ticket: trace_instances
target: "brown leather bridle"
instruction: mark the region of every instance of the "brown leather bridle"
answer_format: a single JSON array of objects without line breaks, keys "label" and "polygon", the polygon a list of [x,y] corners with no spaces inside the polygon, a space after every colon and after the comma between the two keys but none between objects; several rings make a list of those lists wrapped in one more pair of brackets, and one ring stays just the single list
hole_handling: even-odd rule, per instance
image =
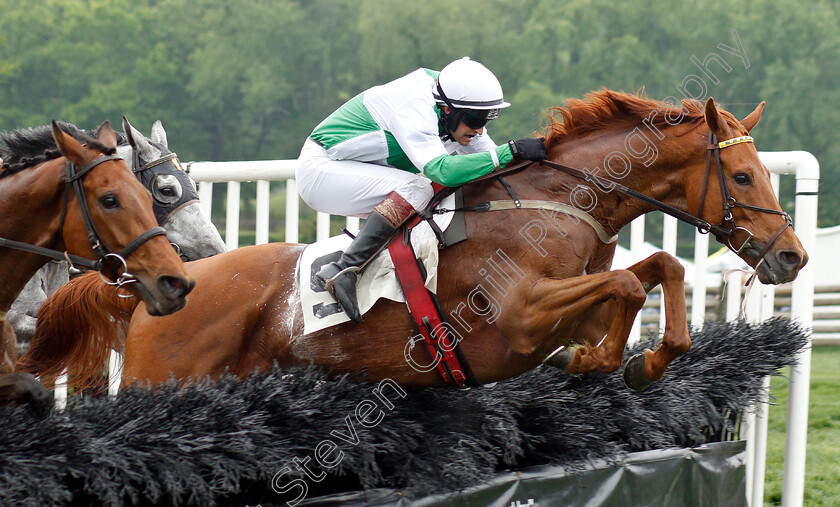
[{"label": "brown leather bridle", "polygon": [[[116,282],[105,282],[118,287],[136,281],[135,277],[127,271],[126,259],[144,243],[155,236],[165,235],[166,231],[161,227],[154,227],[146,231],[133,240],[119,253],[114,252],[105,244],[94,223],[87,201],[82,182],[83,177],[100,164],[113,160],[123,160],[117,155],[107,155],[95,159],[86,166],[80,169],[68,160],[66,164],[66,173],[64,198],[59,227],[59,235],[63,228],[67,212],[70,192],[75,192],[86,228],[91,247],[99,259],[94,261],[86,258],[38,246],[7,239],[0,237],[0,246],[27,252],[59,260],[67,260],[70,264],[104,273]],[[120,267],[124,270],[119,274]]]},{"label": "brown leather bridle", "polygon": [[[701,193],[698,216],[702,217],[711,170],[711,162],[713,158],[717,169],[723,209],[723,216],[720,226],[726,228],[730,234],[723,240],[716,235],[717,239],[735,253],[740,254],[746,247],[751,246],[751,241],[754,235],[749,229],[737,225],[731,209],[738,207],[755,211],[783,216],[785,222],[764,247],[756,258],[757,263],[761,262],[765,255],[788,227],[792,227],[791,217],[784,211],[762,207],[737,201],[731,194],[723,172],[723,168],[720,156],[721,149],[743,143],[753,143],[753,138],[749,136],[742,136],[719,142],[714,133],[709,132],[707,147],[707,156],[703,187]],[[747,238],[736,248],[732,243],[732,239],[739,230],[747,233]]]}]

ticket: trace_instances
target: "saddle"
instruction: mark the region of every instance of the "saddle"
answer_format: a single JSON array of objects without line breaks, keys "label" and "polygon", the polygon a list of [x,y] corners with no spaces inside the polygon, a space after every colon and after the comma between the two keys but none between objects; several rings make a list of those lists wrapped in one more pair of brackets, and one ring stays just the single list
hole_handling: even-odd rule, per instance
[{"label": "saddle", "polygon": [[[412,344],[429,339],[427,346],[431,354],[430,360],[419,360],[413,367],[421,371],[438,370],[447,382],[462,386],[472,384],[472,376],[457,346],[457,337],[443,318],[434,294],[437,289],[438,251],[442,248],[466,239],[463,214],[448,212],[462,207],[461,193],[455,194],[455,189],[448,188],[438,192],[428,208],[400,229],[388,248],[375,257],[360,274],[357,289],[360,311],[364,314],[381,298],[407,304],[412,317],[417,316],[418,335],[412,338]],[[299,294],[304,320],[304,334],[310,334],[350,321],[342,309],[323,288],[311,284],[311,278],[323,265],[336,260],[352,241],[348,235],[340,235],[307,246],[300,258],[298,268]],[[434,211],[436,206],[448,208],[445,213]],[[429,333],[424,316],[433,330]],[[422,302],[419,307],[414,301],[419,298]]]}]

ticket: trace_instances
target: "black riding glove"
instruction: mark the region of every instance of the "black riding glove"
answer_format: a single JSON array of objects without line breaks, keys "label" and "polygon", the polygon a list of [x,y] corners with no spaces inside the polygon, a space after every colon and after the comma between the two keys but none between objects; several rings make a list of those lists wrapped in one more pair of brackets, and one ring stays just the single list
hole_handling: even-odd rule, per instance
[{"label": "black riding glove", "polygon": [[512,140],[508,143],[511,149],[514,158],[522,160],[540,161],[546,159],[547,157],[546,149],[543,138],[524,138],[517,140]]}]

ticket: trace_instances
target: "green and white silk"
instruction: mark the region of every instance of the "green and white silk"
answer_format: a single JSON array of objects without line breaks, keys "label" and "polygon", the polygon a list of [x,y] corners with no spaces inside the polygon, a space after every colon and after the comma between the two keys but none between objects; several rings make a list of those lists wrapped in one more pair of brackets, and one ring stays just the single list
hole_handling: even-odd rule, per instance
[{"label": "green and white silk", "polygon": [[316,127],[310,137],[324,148],[332,160],[351,160],[389,166],[414,173],[421,173],[433,181],[448,186],[458,186],[506,165],[513,158],[508,144],[497,147],[485,130],[474,138],[467,147],[452,141],[442,141],[441,132],[440,111],[431,94],[438,72],[420,68],[409,74],[386,84],[368,89],[347,102]]}]

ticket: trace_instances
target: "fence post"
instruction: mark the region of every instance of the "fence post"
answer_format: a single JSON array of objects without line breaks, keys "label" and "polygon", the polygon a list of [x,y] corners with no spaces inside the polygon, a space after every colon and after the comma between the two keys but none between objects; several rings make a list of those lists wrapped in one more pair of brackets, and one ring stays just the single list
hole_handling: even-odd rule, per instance
[{"label": "fence post", "polygon": [[296,180],[292,179],[286,179],[286,219],[285,242],[294,243],[298,242],[299,233],[298,229],[299,215],[299,198],[296,186]]},{"label": "fence post", "polygon": [[225,238],[227,249],[232,250],[238,248],[239,244],[240,185],[240,181],[229,181],[227,185],[226,225]]},{"label": "fence post", "polygon": [[695,266],[694,281],[692,291],[692,307],[690,323],[691,327],[698,328],[702,327],[705,320],[706,302],[706,289],[705,280],[709,241],[709,234],[701,234],[698,230],[695,234],[694,264]]},{"label": "fence post", "polygon": [[[811,358],[811,338],[809,334],[807,347],[797,357],[797,364],[791,367],[790,374],[784,473],[782,496],[782,506],[787,507],[798,507],[803,504],[806,455]],[[806,251],[812,251],[816,243],[817,205],[818,201],[819,165],[815,157],[808,152],[791,152],[799,157],[796,169],[795,229],[802,244]],[[806,265],[793,283],[791,314],[803,327],[810,330],[813,326],[814,273],[813,265]]]},{"label": "fence post", "polygon": [[258,180],[256,191],[256,204],[255,245],[265,244],[269,242],[269,225],[270,203],[270,182],[266,180]]}]

